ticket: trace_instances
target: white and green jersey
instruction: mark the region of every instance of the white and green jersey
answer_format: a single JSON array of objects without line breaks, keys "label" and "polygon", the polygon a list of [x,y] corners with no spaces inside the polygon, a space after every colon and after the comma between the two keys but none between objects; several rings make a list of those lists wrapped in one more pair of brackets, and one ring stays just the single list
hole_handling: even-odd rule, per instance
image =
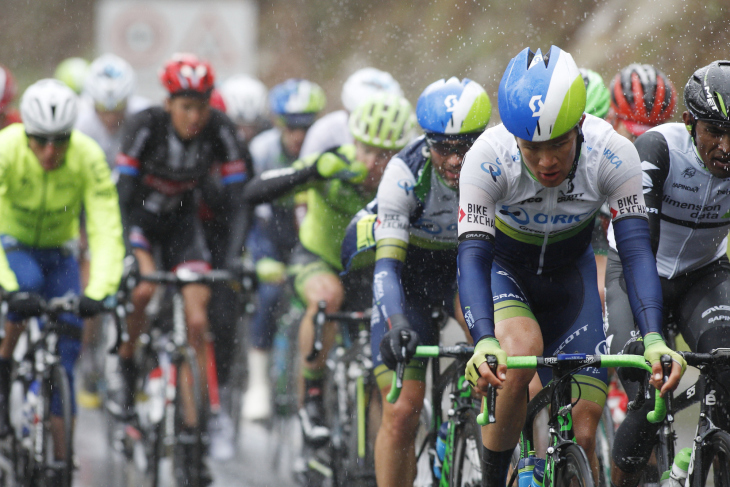
[{"label": "white and green jersey", "polygon": [[461,172],[458,233],[460,239],[496,237],[495,256],[540,273],[565,266],[582,254],[590,243],[594,218],[604,201],[608,201],[613,220],[629,216],[647,217],[641,185],[641,169],[637,152],[629,141],[616,133],[607,122],[587,114],[582,129],[584,140],[579,157],[568,178],[557,187],[549,188],[540,184],[523,163],[515,138],[502,124],[484,132],[468,152]]}]

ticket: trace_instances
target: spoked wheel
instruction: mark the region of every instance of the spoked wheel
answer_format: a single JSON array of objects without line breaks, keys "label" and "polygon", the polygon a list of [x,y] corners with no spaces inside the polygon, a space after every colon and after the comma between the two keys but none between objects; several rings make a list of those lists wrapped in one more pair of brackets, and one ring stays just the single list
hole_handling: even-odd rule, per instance
[{"label": "spoked wheel", "polygon": [[[42,384],[40,398],[43,402],[43,407],[38,412],[43,415],[37,427],[43,428],[41,434],[34,434],[33,452],[29,452],[31,458],[34,458],[31,485],[42,487],[71,487],[73,471],[71,458],[73,458],[72,443],[72,424],[71,393],[67,375],[65,370],[60,364],[54,364],[51,369],[50,380]],[[52,431],[52,423],[61,421],[63,438],[58,444],[54,443]],[[61,414],[58,418],[51,415],[51,406],[54,396],[60,401],[61,409]]]},{"label": "spoked wheel", "polygon": [[478,487],[482,485],[481,452],[482,441],[480,428],[477,423],[475,410],[469,409],[462,413],[459,423],[455,425],[453,451],[453,462],[449,467],[450,485],[461,487]]},{"label": "spoked wheel", "polygon": [[583,449],[577,444],[571,444],[565,447],[561,455],[562,461],[556,465],[555,480],[554,486],[558,487],[594,487],[594,483],[590,466],[586,455]]},{"label": "spoked wheel", "polygon": [[599,466],[599,487],[610,487],[611,469],[611,456],[614,440],[614,425],[609,408],[605,406],[599,423],[596,435],[596,454]]},{"label": "spoked wheel", "polygon": [[730,487],[730,433],[723,431],[715,431],[706,440],[704,444],[702,453],[703,463],[701,466],[695,465],[694,471],[696,476],[699,472],[702,476],[700,485],[706,485],[709,479],[714,481],[714,487]]}]

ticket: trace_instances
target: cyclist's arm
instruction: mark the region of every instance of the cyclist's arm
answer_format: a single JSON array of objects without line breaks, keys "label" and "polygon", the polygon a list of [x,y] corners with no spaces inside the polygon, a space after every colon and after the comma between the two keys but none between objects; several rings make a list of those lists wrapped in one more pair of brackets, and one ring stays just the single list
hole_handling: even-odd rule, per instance
[{"label": "cyclist's arm", "polygon": [[128,220],[131,204],[138,187],[143,168],[142,163],[143,154],[149,142],[151,132],[149,127],[153,122],[151,114],[146,110],[135,115],[124,125],[121,138],[122,142],[120,152],[115,159],[115,169],[117,184],[117,189],[125,242],[129,251],[128,237],[129,227]]},{"label": "cyclist's arm", "polygon": [[291,167],[265,171],[253,178],[246,186],[243,192],[243,198],[248,204],[255,205],[276,200],[296,190],[305,184],[322,179],[319,175],[315,163],[318,156],[314,156],[296,161]]},{"label": "cyclist's arm", "polygon": [[[16,276],[10,267],[2,245],[0,243],[0,287],[6,291],[15,291],[19,288]],[[6,150],[0,152],[0,199],[7,198],[7,183],[10,177],[10,158],[11,154]],[[4,218],[5,215],[0,214],[0,218]]]},{"label": "cyclist's arm", "polygon": [[618,134],[614,134],[607,147],[614,157],[610,160],[604,156],[598,174],[599,189],[607,195],[617,248],[622,264],[631,308],[642,335],[653,332],[662,333],[662,293],[654,256],[651,246],[649,227],[642,187],[642,174],[637,151],[632,144]]},{"label": "cyclist's arm", "polygon": [[652,250],[655,256],[659,247],[661,212],[664,184],[669,173],[670,165],[670,159],[668,145],[664,135],[655,131],[649,131],[639,137],[634,143],[640,158],[643,175],[643,192],[646,205],[650,231]]},{"label": "cyclist's arm", "polygon": [[373,287],[374,304],[393,327],[391,317],[404,314],[404,304],[405,298],[401,282],[401,273],[406,256],[409,237],[410,216],[417,206],[417,201],[413,191],[416,181],[412,173],[401,159],[396,157],[388,163],[378,189],[378,217],[375,230],[376,250],[376,260],[374,272]]},{"label": "cyclist's arm", "polygon": [[92,299],[100,300],[117,292],[123,269],[123,260],[125,252],[118,195],[102,150],[89,138],[87,142],[84,178],[84,205],[86,213],[86,227],[91,255],[90,278],[84,294]]}]

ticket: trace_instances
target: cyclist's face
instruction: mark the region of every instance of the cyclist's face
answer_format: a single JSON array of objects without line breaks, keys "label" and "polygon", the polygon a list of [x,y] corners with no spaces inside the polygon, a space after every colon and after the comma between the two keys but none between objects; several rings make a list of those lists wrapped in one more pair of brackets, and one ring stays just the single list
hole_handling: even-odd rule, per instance
[{"label": "cyclist's face", "polygon": [[365,190],[369,192],[374,192],[377,188],[381,179],[386,166],[388,162],[398,151],[378,148],[356,140],[356,159],[366,165],[368,171],[368,175],[362,185]]},{"label": "cyclist's face", "polygon": [[576,152],[576,141],[578,133],[576,128],[553,140],[538,142],[528,141],[517,137],[517,143],[525,164],[542,186],[549,187],[557,187],[568,177],[574,161]]},{"label": "cyclist's face", "polygon": [[97,107],[96,112],[99,119],[108,132],[112,134],[116,133],[120,129],[125,117],[125,109],[123,108],[119,110],[102,110]]},{"label": "cyclist's face", "polygon": [[298,158],[307,132],[307,128],[301,127],[296,127],[282,126],[282,145],[286,153],[289,157]]},{"label": "cyclist's face", "polygon": [[434,142],[429,144],[432,162],[438,173],[447,185],[454,189],[458,189],[460,172],[464,158],[471,145],[463,141],[448,140],[440,142]]},{"label": "cyclist's face", "polygon": [[[695,142],[698,153],[709,171],[713,176],[724,179],[730,177],[730,126],[725,126],[700,120],[696,122],[695,137]],[[691,125],[694,120],[688,112],[684,112],[683,117],[685,124]]]},{"label": "cyclist's face", "polygon": [[166,99],[166,109],[170,114],[173,127],[180,138],[184,140],[189,140],[197,136],[207,124],[210,117],[210,111],[209,100],[201,98],[189,96],[178,96]]},{"label": "cyclist's face", "polygon": [[37,158],[42,168],[46,171],[52,171],[59,168],[63,163],[69,144],[69,138],[62,138],[55,140],[50,140],[42,137],[28,136],[28,146]]}]

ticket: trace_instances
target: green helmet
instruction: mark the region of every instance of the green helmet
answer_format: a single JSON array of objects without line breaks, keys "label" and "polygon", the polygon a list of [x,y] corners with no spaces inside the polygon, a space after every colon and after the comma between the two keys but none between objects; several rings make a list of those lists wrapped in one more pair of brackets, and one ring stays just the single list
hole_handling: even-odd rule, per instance
[{"label": "green helmet", "polygon": [[349,121],[350,131],[356,140],[372,146],[384,149],[401,149],[412,139],[416,121],[411,104],[404,97],[391,93],[381,92],[372,96],[358,106],[350,116]]},{"label": "green helmet", "polygon": [[83,89],[85,80],[89,71],[89,67],[90,65],[88,61],[79,57],[73,57],[63,60],[57,67],[54,74],[55,78],[63,82],[79,95]]},{"label": "green helmet", "polygon": [[584,68],[580,68],[580,72],[583,78],[586,89],[586,101],[585,112],[600,118],[605,118],[608,112],[610,105],[610,93],[603,81],[602,77],[594,71]]}]

